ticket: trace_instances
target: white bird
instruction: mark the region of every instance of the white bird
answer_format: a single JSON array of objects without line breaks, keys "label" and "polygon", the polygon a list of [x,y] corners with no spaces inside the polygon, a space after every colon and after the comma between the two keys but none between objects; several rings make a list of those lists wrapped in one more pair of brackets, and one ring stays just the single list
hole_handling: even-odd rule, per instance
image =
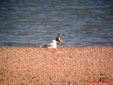
[{"label": "white bird", "polygon": [[53,43],[49,43],[41,46],[39,47],[46,48],[57,48],[57,44],[56,40],[53,40]]}]

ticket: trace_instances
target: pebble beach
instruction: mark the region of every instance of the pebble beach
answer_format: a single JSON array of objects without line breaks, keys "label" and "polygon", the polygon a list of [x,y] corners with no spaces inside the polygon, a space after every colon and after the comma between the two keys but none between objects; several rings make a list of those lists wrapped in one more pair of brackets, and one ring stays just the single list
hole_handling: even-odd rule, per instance
[{"label": "pebble beach", "polygon": [[29,47],[0,47],[0,85],[113,85],[113,47],[83,47],[65,48],[67,47],[61,48],[49,48]]}]

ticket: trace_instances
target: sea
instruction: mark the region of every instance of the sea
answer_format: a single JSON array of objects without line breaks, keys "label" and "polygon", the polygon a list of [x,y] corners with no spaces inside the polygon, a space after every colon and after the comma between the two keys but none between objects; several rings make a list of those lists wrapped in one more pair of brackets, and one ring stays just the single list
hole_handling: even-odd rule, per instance
[{"label": "sea", "polygon": [[104,46],[106,47],[113,46],[113,0],[0,0],[0,47],[38,47],[41,45],[51,42],[56,39],[57,34],[59,33],[63,34],[62,35],[63,44],[57,46],[61,47],[97,47]]}]

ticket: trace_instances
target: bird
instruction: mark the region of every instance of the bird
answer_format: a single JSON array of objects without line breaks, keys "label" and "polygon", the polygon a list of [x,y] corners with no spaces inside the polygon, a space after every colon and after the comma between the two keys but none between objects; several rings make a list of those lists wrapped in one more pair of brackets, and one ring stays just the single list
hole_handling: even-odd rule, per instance
[{"label": "bird", "polygon": [[56,40],[58,44],[62,44],[62,36],[59,32],[58,35],[56,38]]},{"label": "bird", "polygon": [[39,47],[46,48],[57,48],[57,44],[56,40],[52,40],[54,41],[51,43],[46,44]]}]

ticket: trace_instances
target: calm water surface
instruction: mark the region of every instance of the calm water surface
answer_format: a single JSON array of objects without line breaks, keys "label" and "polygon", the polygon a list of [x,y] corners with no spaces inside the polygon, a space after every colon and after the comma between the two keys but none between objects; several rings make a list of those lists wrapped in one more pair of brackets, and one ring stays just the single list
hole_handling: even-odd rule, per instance
[{"label": "calm water surface", "polygon": [[10,47],[17,46],[39,46],[46,43],[51,42],[54,38],[55,40],[57,33],[61,33],[63,37],[63,44],[59,47],[67,47],[88,46],[113,46],[113,4],[112,0],[1,0],[0,3],[0,46],[6,46]]}]

